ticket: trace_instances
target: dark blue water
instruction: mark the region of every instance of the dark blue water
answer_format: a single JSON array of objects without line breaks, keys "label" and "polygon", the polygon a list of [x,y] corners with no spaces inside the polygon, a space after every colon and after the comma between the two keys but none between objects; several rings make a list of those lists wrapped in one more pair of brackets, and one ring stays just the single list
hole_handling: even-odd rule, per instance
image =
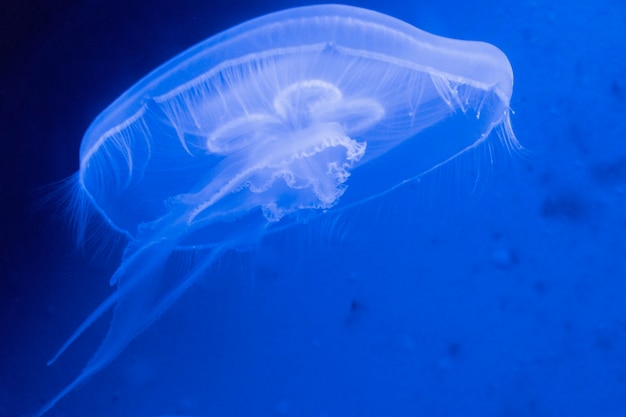
[{"label": "dark blue water", "polygon": [[[427,177],[420,186],[410,185],[338,219],[313,221],[266,238],[257,252],[229,255],[109,366],[59,403],[49,416],[155,416],[171,414],[226,417],[271,416],[626,416],[626,87],[626,8],[620,1],[570,2],[447,2],[355,2],[351,4],[378,10],[439,35],[492,42],[507,54],[515,72],[513,126],[528,154],[523,158],[496,152],[493,165],[480,150]],[[51,205],[37,208],[47,185],[71,175],[78,167],[78,150],[84,130],[100,111],[146,73],[184,49],[243,20],[304,2],[171,2],[113,1],[67,5],[8,2],[2,15],[0,114],[2,129],[0,260],[0,415],[12,417],[32,414],[78,374],[104,336],[111,316],[105,316],[52,367],[44,365],[87,314],[112,291],[107,281],[119,262],[121,242],[101,233],[82,250],[75,250],[67,219]]]}]

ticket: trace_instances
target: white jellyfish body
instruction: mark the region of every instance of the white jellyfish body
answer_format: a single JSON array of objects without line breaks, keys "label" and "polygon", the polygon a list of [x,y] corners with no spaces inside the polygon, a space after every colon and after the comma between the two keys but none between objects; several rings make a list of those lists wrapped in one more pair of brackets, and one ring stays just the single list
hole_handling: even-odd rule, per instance
[{"label": "white jellyfish body", "polygon": [[[116,100],[92,124],[82,140],[77,186],[79,200],[86,201],[114,231],[125,234],[129,242],[121,263],[111,280],[118,288],[68,339],[51,363],[100,315],[115,306],[111,328],[99,350],[76,380],[39,411],[40,416],[79,384],[113,360],[125,346],[206,272],[207,268],[226,250],[247,248],[258,242],[266,231],[287,222],[301,210],[322,212],[367,201],[442,164],[487,139],[495,131],[503,146],[518,147],[509,122],[513,77],[511,67],[504,53],[487,43],[452,40],[429,34],[397,19],[372,11],[348,6],[324,5],[285,10],[249,21],[201,42],[153,71]],[[390,150],[408,141],[415,141],[415,163],[397,170],[391,160],[375,183],[360,184],[358,174],[370,161],[384,159]],[[471,127],[468,134],[428,145],[437,152],[419,152],[420,131],[455,117]],[[164,266],[173,252],[202,247],[200,260],[178,277],[164,277]]]}]

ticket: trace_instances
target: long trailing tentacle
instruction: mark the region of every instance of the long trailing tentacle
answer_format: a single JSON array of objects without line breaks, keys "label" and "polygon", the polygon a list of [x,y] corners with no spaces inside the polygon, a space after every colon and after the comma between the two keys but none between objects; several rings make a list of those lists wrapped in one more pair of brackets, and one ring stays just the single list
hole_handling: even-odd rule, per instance
[{"label": "long trailing tentacle", "polygon": [[137,253],[128,261],[137,264],[133,266],[125,265],[125,271],[135,270],[139,263],[150,257],[156,257],[161,260],[153,263],[152,267],[144,269],[142,280],[136,277],[129,281],[129,286],[124,286],[124,281],[120,281],[119,289],[103,302],[75,332],[50,362],[51,363],[87,328],[99,317],[113,305],[117,304],[109,330],[102,344],[80,375],[49,401],[36,413],[34,417],[40,417],[50,410],[62,399],[80,385],[102,369],[117,357],[132,340],[152,323],[172,305],[192,285],[202,278],[207,270],[228,248],[224,246],[216,247],[205,257],[187,274],[164,293],[159,291],[158,285],[145,287],[141,282],[146,279],[152,279],[158,272],[158,268],[163,262],[163,253],[172,249],[162,243],[155,248],[148,248]]}]

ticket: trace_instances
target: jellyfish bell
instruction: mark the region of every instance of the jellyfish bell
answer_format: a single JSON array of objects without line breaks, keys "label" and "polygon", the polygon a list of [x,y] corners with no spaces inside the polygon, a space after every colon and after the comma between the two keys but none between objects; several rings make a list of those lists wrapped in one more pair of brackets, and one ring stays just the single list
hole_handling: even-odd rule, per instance
[{"label": "jellyfish bell", "polygon": [[[93,124],[85,136],[81,149],[80,183],[84,191],[112,226],[132,237],[137,226],[162,217],[171,198],[213,179],[205,178],[193,183],[199,172],[215,167],[220,159],[229,157],[242,163],[246,156],[259,157],[256,146],[269,148],[285,144],[278,140],[325,121],[343,124],[350,139],[367,142],[368,151],[356,166],[372,160],[428,127],[436,124],[456,113],[475,111],[480,117],[481,133],[487,133],[495,126],[507,124],[513,78],[510,63],[499,50],[488,44],[447,39],[432,35],[385,15],[347,6],[312,6],[284,11],[250,21],[199,44],[154,71],[112,104]],[[457,138],[447,157],[476,143],[477,137]],[[415,172],[426,170],[442,160],[426,161]],[[163,178],[169,171],[177,178]]]},{"label": "jellyfish bell", "polygon": [[[397,19],[372,11],[349,6],[321,5],[291,9],[263,16],[218,34],[180,54],[139,81],[96,118],[84,136],[80,151],[80,167],[77,177],[79,199],[86,200],[113,230],[129,238],[122,261],[111,279],[117,290],[85,320],[50,362],[54,362],[81,333],[111,307],[115,310],[108,335],[80,375],[38,412],[40,416],[81,383],[112,361],[133,338],[168,308],[191,285],[203,277],[210,266],[227,250],[245,250],[257,244],[265,234],[299,222],[301,212],[333,213],[379,197],[402,184],[413,180],[492,137],[508,149],[519,147],[511,129],[509,106],[513,82],[512,68],[503,52],[486,43],[454,40],[431,35]],[[165,273],[168,260],[176,251],[200,251],[192,266],[180,274]],[[422,136],[423,130],[450,125],[454,134]]]}]

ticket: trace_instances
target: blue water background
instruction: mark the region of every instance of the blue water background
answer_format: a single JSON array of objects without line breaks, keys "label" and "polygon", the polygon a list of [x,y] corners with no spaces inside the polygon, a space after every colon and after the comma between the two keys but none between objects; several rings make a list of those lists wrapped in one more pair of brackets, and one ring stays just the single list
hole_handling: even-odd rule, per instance
[{"label": "blue water background", "polygon": [[[267,238],[256,253],[228,256],[109,367],[59,403],[49,416],[151,416],[174,414],[229,417],[276,416],[328,417],[545,416],[626,416],[626,6],[620,0],[546,1],[390,1],[349,2],[390,14],[437,35],[491,42],[506,52],[514,68],[513,127],[528,152],[524,158],[501,158],[491,166],[480,151],[426,179],[421,187],[408,186],[335,222],[313,222]],[[105,317],[51,368],[44,365],[83,318],[112,291],[107,282],[119,261],[120,246],[74,248],[64,217],[50,207],[36,208],[45,185],[69,176],[77,169],[80,140],[91,119],[139,78],[183,49],[237,23],[268,12],[309,3],[250,1],[112,1],[104,2],[6,2],[2,16],[1,98],[0,349],[0,415],[10,417],[30,414],[78,374],[104,336],[109,316]]]}]

